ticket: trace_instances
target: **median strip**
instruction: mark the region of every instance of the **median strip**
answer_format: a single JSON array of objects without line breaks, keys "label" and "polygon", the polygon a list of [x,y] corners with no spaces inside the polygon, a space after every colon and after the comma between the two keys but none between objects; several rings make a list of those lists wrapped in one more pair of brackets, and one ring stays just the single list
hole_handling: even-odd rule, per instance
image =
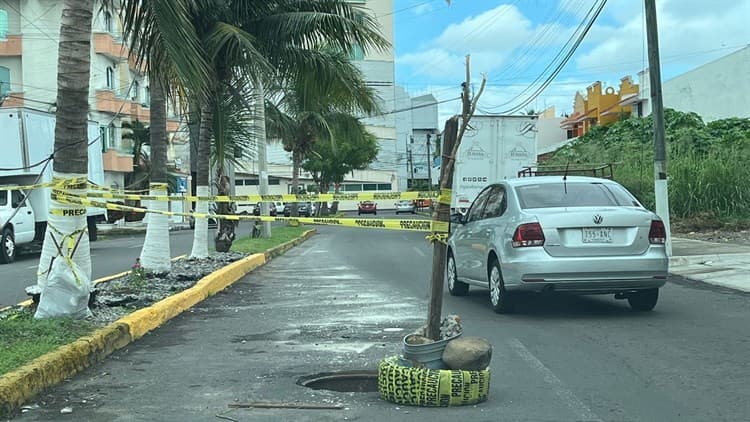
[{"label": "median strip", "polygon": [[88,367],[103,360],[111,353],[138,339],[198,303],[231,285],[250,272],[312,236],[316,230],[308,230],[298,237],[266,250],[236,261],[202,278],[194,286],[160,301],[148,307],[140,309],[108,325],[40,357],[13,371],[0,376],[0,417],[8,417],[21,406],[45,389],[55,385]]}]

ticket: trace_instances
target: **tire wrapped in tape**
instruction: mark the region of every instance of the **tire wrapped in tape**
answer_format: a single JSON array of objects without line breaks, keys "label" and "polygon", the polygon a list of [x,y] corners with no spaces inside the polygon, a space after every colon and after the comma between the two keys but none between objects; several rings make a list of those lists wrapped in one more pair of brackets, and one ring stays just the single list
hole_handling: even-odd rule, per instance
[{"label": "tire wrapped in tape", "polygon": [[379,365],[378,374],[378,388],[381,399],[398,404],[429,407],[440,407],[469,405],[486,401],[488,397],[490,381],[490,373],[489,369],[478,371],[446,370],[436,370],[425,368],[419,368],[400,365],[398,357],[394,356],[382,360]]}]

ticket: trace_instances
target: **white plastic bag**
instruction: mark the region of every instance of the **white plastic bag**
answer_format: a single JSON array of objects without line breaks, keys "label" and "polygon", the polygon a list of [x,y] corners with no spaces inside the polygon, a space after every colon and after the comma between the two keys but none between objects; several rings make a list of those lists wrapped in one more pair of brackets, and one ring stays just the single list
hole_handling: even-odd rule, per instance
[{"label": "white plastic bag", "polygon": [[76,319],[82,319],[92,315],[88,307],[89,296],[91,289],[91,281],[72,259],[71,261],[59,256],[54,261],[48,275],[46,286],[42,290],[39,303],[34,318],[38,319],[56,317],[70,317]]}]

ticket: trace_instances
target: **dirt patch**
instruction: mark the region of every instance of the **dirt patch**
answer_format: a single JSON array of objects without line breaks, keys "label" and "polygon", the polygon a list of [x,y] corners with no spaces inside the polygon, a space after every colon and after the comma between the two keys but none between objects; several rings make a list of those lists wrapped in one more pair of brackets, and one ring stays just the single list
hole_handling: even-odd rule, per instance
[{"label": "dirt patch", "polygon": [[701,215],[688,219],[681,219],[673,221],[671,225],[671,230],[675,236],[691,239],[720,243],[733,243],[745,245],[750,245],[750,221],[745,220],[739,221],[723,222],[712,215]]}]

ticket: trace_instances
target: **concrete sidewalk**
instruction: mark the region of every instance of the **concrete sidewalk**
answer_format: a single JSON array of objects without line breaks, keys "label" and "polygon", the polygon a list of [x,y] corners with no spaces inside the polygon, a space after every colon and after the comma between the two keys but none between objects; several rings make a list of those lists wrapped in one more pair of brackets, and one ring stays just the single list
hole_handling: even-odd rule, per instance
[{"label": "concrete sidewalk", "polygon": [[680,276],[710,284],[746,292],[750,292],[750,246],[735,244],[716,243],[682,238],[672,238],[673,255],[670,259],[669,272]]}]

